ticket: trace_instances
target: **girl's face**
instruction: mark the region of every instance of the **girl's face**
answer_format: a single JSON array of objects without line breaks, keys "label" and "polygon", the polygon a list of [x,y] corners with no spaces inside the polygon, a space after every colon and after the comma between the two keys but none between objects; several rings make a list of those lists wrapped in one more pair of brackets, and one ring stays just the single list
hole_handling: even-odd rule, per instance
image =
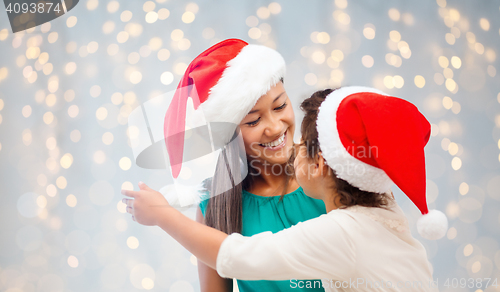
[{"label": "girl's face", "polygon": [[283,84],[279,82],[257,101],[256,105],[252,109],[242,121],[240,125],[244,142],[246,152],[251,161],[257,161],[263,165],[268,164],[285,164],[288,160],[293,150],[293,136],[295,128],[295,119],[293,109],[290,101],[284,89]]}]

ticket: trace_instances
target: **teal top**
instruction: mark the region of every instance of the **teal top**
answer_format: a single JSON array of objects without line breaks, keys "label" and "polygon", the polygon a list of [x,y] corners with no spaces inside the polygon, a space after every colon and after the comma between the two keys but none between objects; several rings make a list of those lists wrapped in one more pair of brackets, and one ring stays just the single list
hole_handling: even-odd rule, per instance
[{"label": "teal top", "polygon": [[[306,195],[300,186],[298,189],[290,193],[284,195],[280,202],[280,196],[265,197],[256,195],[244,190],[242,193],[242,235],[247,236],[251,236],[261,232],[270,231],[274,233],[297,224],[297,223],[314,218],[326,213],[326,209],[323,201],[311,198]],[[251,292],[264,291],[268,292],[279,291],[319,291],[324,292],[320,280],[305,280],[269,281],[265,280],[255,281],[237,280],[238,286],[240,292]],[[204,200],[200,204],[201,211],[204,217],[208,200]]]}]

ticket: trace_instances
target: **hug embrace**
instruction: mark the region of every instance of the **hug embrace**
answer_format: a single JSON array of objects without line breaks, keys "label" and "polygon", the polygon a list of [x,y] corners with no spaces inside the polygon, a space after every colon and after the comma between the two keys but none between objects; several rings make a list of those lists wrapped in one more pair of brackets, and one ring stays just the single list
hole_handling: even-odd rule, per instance
[{"label": "hug embrace", "polygon": [[[121,191],[126,197],[127,210],[139,224],[159,226],[198,258],[201,291],[232,291],[232,278],[236,278],[240,291],[434,291],[432,269],[422,244],[411,235],[408,221],[392,195],[391,186],[395,183],[423,214],[417,225],[420,234],[429,239],[440,239],[447,230],[446,216],[438,210],[427,210],[424,148],[430,138],[430,124],[414,105],[404,100],[367,87],[348,87],[321,90],[304,100],[300,106],[304,113],[299,144],[294,144],[295,119],[292,106],[284,87],[285,62],[279,53],[267,47],[249,44],[238,39],[229,39],[214,45],[192,61],[179,85],[165,117],[165,139],[174,178],[182,171],[184,157],[186,120],[197,114],[187,115],[187,103],[192,102],[195,112],[202,112],[207,123],[226,123],[236,127],[223,127],[214,134],[223,143],[213,176],[206,181],[195,202],[199,203],[196,221],[189,219],[171,205],[193,195],[181,193],[178,187],[175,201],[139,182],[139,191]],[[240,134],[243,143],[230,143]]]}]

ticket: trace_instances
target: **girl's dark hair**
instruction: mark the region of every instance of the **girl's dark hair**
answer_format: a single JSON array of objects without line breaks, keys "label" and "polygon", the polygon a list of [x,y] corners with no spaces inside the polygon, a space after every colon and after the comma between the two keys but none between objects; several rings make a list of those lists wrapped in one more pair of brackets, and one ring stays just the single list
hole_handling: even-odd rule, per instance
[{"label": "girl's dark hair", "polygon": [[[242,226],[242,191],[251,189],[255,178],[258,174],[257,170],[252,167],[250,163],[247,163],[247,176],[241,181],[240,160],[240,150],[236,143],[229,143],[221,152],[218,159],[214,176],[205,186],[211,194],[220,194],[215,196],[210,196],[209,200],[206,207],[205,220],[206,225],[212,227],[229,234],[236,232],[241,234]],[[295,156],[294,150],[285,167],[286,178],[280,201],[286,193],[287,187],[290,179],[293,175],[293,160]],[[227,190],[228,191],[221,191],[221,187]],[[242,182],[236,184],[235,181]],[[283,83],[283,79],[279,80]]]},{"label": "girl's dark hair", "polygon": [[[336,89],[325,89],[327,90],[316,91],[313,95],[302,102],[300,107],[305,115],[301,125],[302,143],[301,145],[305,145],[307,148],[307,158],[314,161],[318,158],[318,155],[321,150],[319,146],[318,133],[316,128],[316,124],[319,108],[327,96]],[[338,194],[335,204],[341,208],[345,208],[350,206],[359,205],[367,207],[379,207],[383,208],[387,206],[389,202],[386,194],[363,191],[344,180],[337,177],[334,170],[330,168],[332,177],[335,184],[335,189]]]}]

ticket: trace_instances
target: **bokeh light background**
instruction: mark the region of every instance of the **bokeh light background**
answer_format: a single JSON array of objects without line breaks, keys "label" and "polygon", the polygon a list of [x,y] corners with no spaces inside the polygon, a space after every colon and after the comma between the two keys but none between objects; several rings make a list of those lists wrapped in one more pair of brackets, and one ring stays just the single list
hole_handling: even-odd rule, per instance
[{"label": "bokeh light background", "polygon": [[445,211],[451,223],[446,238],[434,242],[421,239],[414,228],[419,212],[399,190],[394,190],[397,199],[409,218],[413,233],[425,246],[442,291],[500,291],[494,288],[442,288],[446,278],[500,278],[500,71],[499,60],[500,36],[500,1],[439,0],[407,1],[260,1],[124,1],[86,0],[65,15],[39,27],[13,34],[3,10],[0,21],[0,159],[1,182],[0,225],[0,290],[9,292],[30,291],[128,291],[146,290],[180,292],[199,290],[195,258],[157,227],[143,227],[132,221],[121,201],[120,188],[135,189],[140,179],[156,189],[171,182],[168,170],[143,170],[134,164],[126,118],[140,104],[175,88],[188,63],[203,50],[223,39],[235,37],[277,49],[287,61],[286,89],[296,109],[297,123],[301,118],[299,102],[317,89],[347,85],[372,86],[415,103],[432,123],[432,136],[427,148],[428,200],[430,207]]}]

